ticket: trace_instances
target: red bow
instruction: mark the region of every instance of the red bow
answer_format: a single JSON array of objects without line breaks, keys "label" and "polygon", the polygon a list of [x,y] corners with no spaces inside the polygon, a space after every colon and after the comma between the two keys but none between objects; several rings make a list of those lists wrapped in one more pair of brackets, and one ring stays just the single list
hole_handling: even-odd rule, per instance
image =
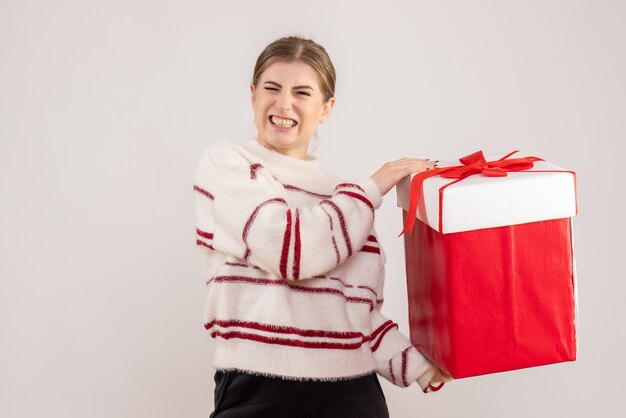
[{"label": "red bow", "polygon": [[[417,210],[418,202],[422,192],[422,185],[424,180],[435,175],[440,175],[445,178],[457,178],[459,181],[471,175],[480,174],[491,177],[503,177],[508,175],[507,172],[514,171],[521,171],[529,169],[534,166],[534,161],[544,161],[540,158],[531,156],[521,158],[509,159],[510,156],[519,151],[514,151],[495,161],[486,161],[482,151],[477,151],[458,160],[464,165],[437,168],[419,173],[414,176],[411,182],[410,191],[410,201],[407,221],[405,227],[398,237],[405,233],[408,229],[412,233]],[[442,192],[440,196],[439,206],[440,210],[439,219],[439,231],[442,232]]]}]

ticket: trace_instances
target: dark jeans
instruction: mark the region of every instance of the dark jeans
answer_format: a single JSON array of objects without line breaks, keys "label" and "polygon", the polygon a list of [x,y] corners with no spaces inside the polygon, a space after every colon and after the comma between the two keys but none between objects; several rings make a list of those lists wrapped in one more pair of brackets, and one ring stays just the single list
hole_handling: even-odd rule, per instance
[{"label": "dark jeans", "polygon": [[333,418],[388,418],[389,414],[385,398],[376,373],[348,380],[332,381],[297,381],[253,375],[235,371],[225,371],[217,370],[215,374],[215,409],[209,418]]}]

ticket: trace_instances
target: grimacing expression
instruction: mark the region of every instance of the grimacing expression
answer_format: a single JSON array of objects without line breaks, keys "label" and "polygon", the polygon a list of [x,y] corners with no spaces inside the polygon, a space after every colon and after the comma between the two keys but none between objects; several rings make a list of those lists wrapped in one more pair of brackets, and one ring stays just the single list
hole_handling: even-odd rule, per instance
[{"label": "grimacing expression", "polygon": [[252,104],[255,115],[255,122],[258,132],[258,141],[265,145],[282,153],[295,154],[305,157],[308,144],[314,133],[320,120],[326,121],[334,103],[334,98],[323,104],[323,94],[320,88],[319,78],[315,70],[307,64],[298,61],[289,63],[282,61],[277,61],[270,65],[262,74],[259,80],[257,88],[250,84]]}]

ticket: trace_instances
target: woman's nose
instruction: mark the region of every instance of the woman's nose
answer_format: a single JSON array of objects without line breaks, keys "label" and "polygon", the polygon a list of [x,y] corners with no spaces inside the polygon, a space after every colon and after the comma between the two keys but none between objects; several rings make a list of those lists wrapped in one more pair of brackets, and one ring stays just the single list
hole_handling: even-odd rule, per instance
[{"label": "woman's nose", "polygon": [[282,91],[278,96],[276,100],[276,106],[280,109],[290,109],[292,104],[292,98],[289,92],[287,91]]}]

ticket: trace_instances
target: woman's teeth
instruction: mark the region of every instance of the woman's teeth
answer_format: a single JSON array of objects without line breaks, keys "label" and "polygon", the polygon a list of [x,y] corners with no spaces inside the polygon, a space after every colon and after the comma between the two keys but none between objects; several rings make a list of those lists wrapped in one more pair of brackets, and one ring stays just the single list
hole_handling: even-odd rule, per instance
[{"label": "woman's teeth", "polygon": [[296,125],[296,121],[288,119],[283,119],[278,117],[272,116],[271,115],[270,120],[271,122],[276,125],[284,128],[288,128],[292,127]]}]

